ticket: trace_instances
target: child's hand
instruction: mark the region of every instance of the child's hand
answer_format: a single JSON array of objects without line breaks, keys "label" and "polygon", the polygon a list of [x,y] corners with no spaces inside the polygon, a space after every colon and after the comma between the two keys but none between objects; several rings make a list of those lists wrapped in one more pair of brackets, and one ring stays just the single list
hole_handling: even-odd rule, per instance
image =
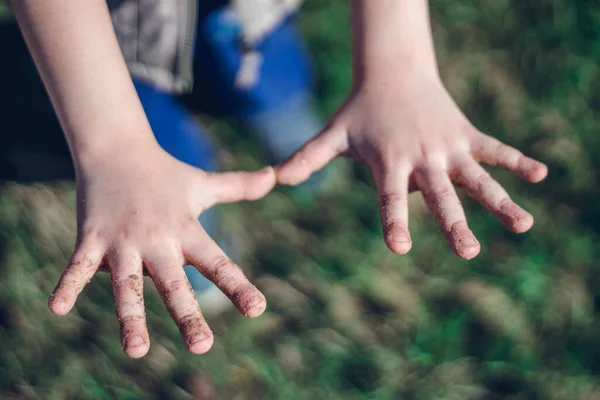
[{"label": "child's hand", "polygon": [[150,275],[181,332],[182,337],[189,351],[199,354],[208,351],[213,342],[213,335],[202,315],[195,297],[182,268],[185,262],[192,264],[225,293],[242,313],[250,317],[259,316],[265,310],[266,302],[261,292],[249,282],[240,268],[232,262],[207,234],[196,219],[201,212],[218,203],[257,199],[269,192],[275,183],[275,174],[271,167],[255,172],[213,174],[204,172],[177,161],[156,146],[147,151],[134,151],[127,156],[101,160],[78,171],[78,215],[79,235],[75,251],[69,264],[50,299],[49,306],[54,313],[62,315],[70,311],[79,294],[101,265],[111,271],[116,312],[120,322],[122,347],[129,356],[138,358],[145,355],[149,348],[149,338],[146,325],[143,292],[143,272]]},{"label": "child's hand", "polygon": [[412,244],[408,229],[407,195],[411,191],[420,189],[428,206],[435,216],[442,231],[457,254],[468,260],[479,254],[480,246],[467,224],[464,212],[452,183],[459,186],[476,199],[512,231],[519,233],[527,231],[533,225],[533,217],[512,201],[504,189],[478,163],[502,167],[531,182],[539,182],[547,176],[547,166],[525,156],[518,151],[479,131],[470,123],[450,97],[440,80],[432,75],[423,75],[419,77],[404,77],[401,83],[390,79],[371,79],[357,87],[326,128],[277,169],[278,183],[294,185],[306,180],[311,174],[324,166],[336,156],[346,154],[368,164],[377,186],[386,243],[392,251],[402,254],[408,252]]}]

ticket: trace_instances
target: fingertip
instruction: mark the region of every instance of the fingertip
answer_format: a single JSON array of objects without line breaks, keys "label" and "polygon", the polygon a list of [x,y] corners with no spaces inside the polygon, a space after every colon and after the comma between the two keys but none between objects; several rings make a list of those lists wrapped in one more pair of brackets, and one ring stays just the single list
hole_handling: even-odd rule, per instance
[{"label": "fingertip", "polygon": [[528,180],[532,183],[536,183],[540,182],[546,178],[548,174],[548,167],[544,164],[536,161],[534,165],[531,169],[528,174]]},{"label": "fingertip", "polygon": [[272,166],[267,166],[255,172],[263,179],[275,182],[276,178],[276,172],[274,167]]},{"label": "fingertip", "polygon": [[472,232],[468,227],[466,221],[458,221],[452,225],[451,229],[446,235],[448,241],[458,256],[464,259],[468,260],[472,259],[478,255],[480,251],[480,244]]},{"label": "fingertip", "polygon": [[244,315],[250,318],[254,318],[258,317],[263,314],[266,309],[267,303],[266,299],[262,293],[258,292],[258,293],[248,304],[245,308]]},{"label": "fingertip", "polygon": [[199,355],[207,353],[212,347],[214,342],[214,337],[211,331],[206,333],[199,333],[191,337],[187,344],[188,349],[191,353]]},{"label": "fingertip", "polygon": [[473,237],[467,237],[469,238],[459,239],[455,245],[455,250],[457,255],[462,258],[466,260],[470,260],[476,257],[480,252],[480,245],[478,241]]},{"label": "fingertip", "polygon": [[71,309],[66,303],[54,303],[49,306],[50,310],[56,315],[62,316],[68,314]]},{"label": "fingertip", "polygon": [[230,297],[230,298],[240,312],[244,315],[250,318],[254,318],[263,314],[266,308],[267,302],[265,297],[255,286],[250,283],[247,283],[240,286]]},{"label": "fingertip", "polygon": [[259,180],[252,186],[251,190],[247,192],[247,196],[248,200],[257,200],[263,197],[270,192],[277,183],[275,170],[272,166],[268,166],[258,171],[255,172],[255,179]]},{"label": "fingertip", "polygon": [[310,170],[306,167],[300,162],[297,163],[292,161],[291,162],[282,164],[282,165],[277,167],[276,171],[276,175],[277,183],[283,185],[294,186],[299,184],[305,181],[309,178],[311,174]]},{"label": "fingertip", "polygon": [[201,175],[203,179],[207,180],[214,189],[211,205],[219,203],[230,203],[244,200],[249,201],[257,200],[263,197],[271,191],[276,184],[276,175],[273,167],[268,166],[257,171],[253,171],[217,173],[205,173]]},{"label": "fingertip", "polygon": [[51,312],[55,314],[60,316],[65,315],[73,308],[73,304],[67,300],[64,296],[59,296],[52,294],[49,299],[48,306]]},{"label": "fingertip", "polygon": [[401,255],[405,255],[406,254],[411,250],[412,246],[412,242],[408,242],[404,243],[388,243],[388,248],[389,246],[390,250],[397,254]]},{"label": "fingertip", "polygon": [[344,152],[348,149],[346,130],[341,126],[330,123],[325,129],[316,135],[301,148],[277,168],[277,183],[285,185],[296,185],[305,181],[315,172],[319,170],[332,160]]},{"label": "fingertip", "polygon": [[125,340],[122,348],[125,354],[132,358],[136,359],[140,358],[144,356],[148,353],[150,346],[149,339],[146,337],[145,339],[140,336],[135,336]]},{"label": "fingertip", "polygon": [[507,201],[501,208],[499,213],[497,214],[500,221],[514,233],[523,233],[529,230],[533,225],[534,221],[533,216],[518,205],[511,201]]},{"label": "fingertip", "polygon": [[476,257],[480,252],[480,246],[478,245],[479,246],[463,247],[457,249],[457,254],[462,258],[466,260],[470,260]]},{"label": "fingertip", "polygon": [[124,349],[125,354],[129,356],[130,358],[137,359],[144,357],[148,352],[149,351],[149,347],[148,347],[138,346],[140,347],[136,347]]},{"label": "fingertip", "polygon": [[412,247],[412,242],[410,237],[408,233],[403,230],[394,230],[389,232],[386,236],[386,243],[389,249],[395,253],[403,255],[409,252]]},{"label": "fingertip", "polygon": [[521,218],[512,221],[512,223],[511,230],[516,233],[521,234],[519,233],[524,233],[531,229],[534,223],[534,219],[532,215],[528,213],[526,213],[526,215]]}]

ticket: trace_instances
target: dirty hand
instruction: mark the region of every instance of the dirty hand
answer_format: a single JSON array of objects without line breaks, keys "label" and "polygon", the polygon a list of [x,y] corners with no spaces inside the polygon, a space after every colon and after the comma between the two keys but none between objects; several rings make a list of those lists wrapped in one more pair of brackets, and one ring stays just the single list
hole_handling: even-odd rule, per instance
[{"label": "dirty hand", "polygon": [[527,231],[533,225],[533,217],[512,201],[506,191],[480,166],[479,162],[504,168],[531,182],[539,182],[547,176],[546,165],[525,156],[517,150],[477,130],[466,118],[451,98],[439,78],[433,74],[413,74],[395,80],[371,79],[356,86],[345,103],[332,119],[326,128],[289,159],[277,168],[278,183],[294,185],[302,182],[338,155],[348,155],[367,164],[372,172],[377,188],[386,243],[391,250],[400,254],[408,252],[412,245],[408,227],[408,192],[420,189],[428,207],[435,216],[440,227],[454,251],[462,258],[471,259],[479,253],[480,246],[467,224],[462,206],[453,187],[453,183],[475,198],[511,230],[518,233]]},{"label": "dirty hand", "polygon": [[146,323],[143,293],[143,274],[147,273],[152,279],[175,322],[189,351],[200,354],[209,350],[213,342],[213,335],[201,313],[199,306],[182,267],[186,263],[193,265],[224,292],[242,313],[250,317],[257,317],[265,311],[266,301],[261,292],[249,282],[239,267],[232,262],[207,234],[197,220],[199,214],[215,204],[261,198],[275,185],[275,174],[271,167],[255,172],[208,173],[179,162],[156,145],[121,157],[114,156],[110,162],[100,158],[97,162],[88,160],[86,168],[78,169],[78,239],[73,256],[50,299],[49,306],[54,313],[61,315],[68,313],[73,307],[77,297],[99,268],[106,269],[111,273],[116,314],[120,322],[122,347],[129,356],[136,358],[146,354],[150,344]]}]

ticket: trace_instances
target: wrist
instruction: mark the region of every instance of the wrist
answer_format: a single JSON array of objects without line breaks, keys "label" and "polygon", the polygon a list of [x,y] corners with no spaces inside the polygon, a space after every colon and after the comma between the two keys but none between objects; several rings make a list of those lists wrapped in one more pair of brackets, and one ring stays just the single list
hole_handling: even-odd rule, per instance
[{"label": "wrist", "polygon": [[351,9],[353,53],[353,68],[354,82],[361,84],[366,80],[374,80],[382,82],[394,82],[398,79],[412,78],[439,79],[437,64],[429,20],[429,14],[427,0],[402,1],[392,0],[371,1],[365,0],[353,0]]},{"label": "wrist", "polygon": [[414,84],[416,82],[426,82],[441,83],[441,79],[436,62],[404,59],[400,58],[400,61],[387,59],[371,64],[355,63],[353,70],[353,86],[355,88],[373,84],[378,85],[389,86],[402,85],[402,86]]},{"label": "wrist", "polygon": [[96,135],[89,135],[70,138],[69,144],[75,168],[78,173],[85,173],[109,165],[113,165],[121,160],[143,160],[148,159],[149,154],[161,149],[149,127],[139,129],[115,131],[100,133]]}]

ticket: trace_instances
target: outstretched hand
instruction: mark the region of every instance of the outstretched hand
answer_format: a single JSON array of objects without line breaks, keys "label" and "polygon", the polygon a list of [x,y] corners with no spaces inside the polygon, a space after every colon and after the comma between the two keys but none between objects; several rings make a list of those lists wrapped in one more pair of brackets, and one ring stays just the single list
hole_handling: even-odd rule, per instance
[{"label": "outstretched hand", "polygon": [[179,162],[160,149],[154,147],[146,152],[137,151],[126,157],[115,157],[113,161],[100,160],[92,167],[78,172],[78,219],[79,233],[76,248],[69,264],[50,299],[49,306],[54,313],[61,315],[68,313],[73,307],[77,297],[99,268],[107,269],[111,274],[116,313],[120,322],[122,347],[129,356],[136,358],[147,354],[150,344],[146,323],[143,293],[143,273],[150,275],[169,311],[178,326],[185,344],[191,352],[199,354],[209,350],[213,342],[213,335],[204,318],[183,269],[184,264],[192,264],[225,293],[242,313],[250,317],[256,317],[262,314],[266,307],[265,297],[245,276],[239,267],[232,262],[203,229],[197,219],[200,213],[218,203],[258,199],[270,191],[275,183],[275,173],[271,167],[255,172],[208,173]]},{"label": "outstretched hand", "polygon": [[453,183],[475,198],[512,231],[519,233],[529,230],[533,224],[533,217],[512,201],[504,189],[479,163],[502,167],[530,182],[539,182],[547,176],[547,166],[526,156],[517,150],[477,130],[462,113],[450,96],[439,78],[428,76],[403,80],[400,86],[379,81],[371,81],[356,87],[325,129],[316,136],[294,155],[277,168],[277,181],[282,184],[297,185],[338,156],[348,155],[367,164],[372,172],[378,191],[385,241],[391,250],[400,254],[408,252],[412,245],[408,227],[408,192],[420,190],[428,207],[433,214],[453,250],[462,258],[471,259],[479,253],[480,245],[467,224],[463,208],[453,187]]}]

